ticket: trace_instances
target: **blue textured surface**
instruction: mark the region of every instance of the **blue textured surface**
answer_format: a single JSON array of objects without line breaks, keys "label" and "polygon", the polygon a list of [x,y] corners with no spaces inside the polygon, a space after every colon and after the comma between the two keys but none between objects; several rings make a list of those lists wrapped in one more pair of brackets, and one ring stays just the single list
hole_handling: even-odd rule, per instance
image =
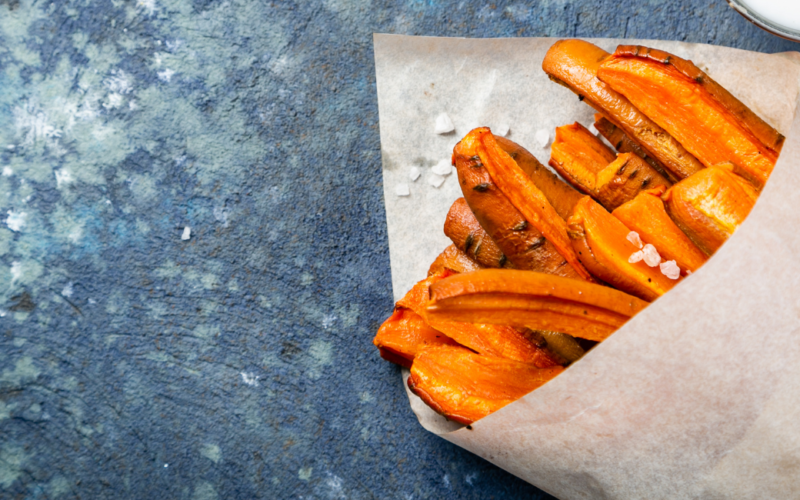
[{"label": "blue textured surface", "polygon": [[[624,3],[602,0],[477,3],[417,0],[405,3],[335,0],[324,2],[103,1],[41,2],[0,0],[0,309],[0,498],[550,498],[535,488],[422,430],[410,410],[395,367],[379,359],[370,339],[392,306],[381,180],[378,120],[371,42],[372,32],[458,36],[597,36],[678,39],[773,52],[800,48],[752,27],[721,0],[646,0]],[[191,239],[180,239],[184,226],[191,226]]]}]

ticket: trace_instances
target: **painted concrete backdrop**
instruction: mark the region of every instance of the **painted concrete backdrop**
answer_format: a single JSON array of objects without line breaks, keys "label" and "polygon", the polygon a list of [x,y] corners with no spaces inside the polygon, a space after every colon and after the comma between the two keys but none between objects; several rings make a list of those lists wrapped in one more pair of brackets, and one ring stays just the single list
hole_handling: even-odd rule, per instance
[{"label": "painted concrete backdrop", "polygon": [[646,0],[623,3],[606,0],[498,1],[494,2],[341,0],[317,1],[98,0],[64,1],[0,0],[0,498],[136,498],[505,499],[550,497],[485,462],[421,430],[410,411],[395,367],[379,359],[370,339],[392,307],[382,191],[377,107],[371,37],[373,32],[459,36],[603,36],[678,39],[773,52],[800,48],[755,29],[719,0]]}]

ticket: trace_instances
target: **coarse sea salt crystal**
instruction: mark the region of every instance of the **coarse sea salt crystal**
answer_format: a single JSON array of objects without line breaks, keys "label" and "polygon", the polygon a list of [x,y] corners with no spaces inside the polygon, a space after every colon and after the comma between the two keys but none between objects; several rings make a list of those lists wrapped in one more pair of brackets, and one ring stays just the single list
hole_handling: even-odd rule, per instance
[{"label": "coarse sea salt crystal", "polygon": [[434,174],[433,174],[428,177],[427,182],[432,186],[436,188],[438,188],[443,184],[445,180],[444,177]]},{"label": "coarse sea salt crystal", "polygon": [[651,267],[655,267],[661,262],[661,258],[658,252],[654,246],[650,244],[646,244],[642,249],[644,256],[644,260],[647,265]]},{"label": "coarse sea salt crystal", "polygon": [[492,131],[493,135],[498,135],[504,137],[506,137],[510,131],[510,127],[508,124],[502,123],[496,126]]},{"label": "coarse sea salt crystal", "polygon": [[402,197],[408,196],[410,195],[410,191],[408,185],[405,183],[401,183],[396,185],[395,190],[396,195]]},{"label": "coarse sea salt crystal", "polygon": [[435,128],[435,134],[447,134],[453,132],[455,129],[454,125],[452,121],[446,112],[442,112],[436,117]]},{"label": "coarse sea salt crystal", "polygon": [[185,226],[183,230],[181,237],[181,240],[189,240],[191,236],[191,229],[189,226]]},{"label": "coarse sea salt crystal", "polygon": [[675,260],[670,260],[672,261],[667,261],[660,264],[660,269],[662,273],[668,278],[673,280],[677,280],[680,276],[680,269],[677,265]]},{"label": "coarse sea salt crystal", "polygon": [[629,257],[628,262],[631,263],[635,263],[639,262],[643,260],[644,256],[643,252],[641,250],[634,253]]},{"label": "coarse sea salt crystal", "polygon": [[632,231],[628,233],[627,238],[628,241],[637,246],[637,248],[642,249],[643,245],[643,244],[638,233],[634,231]]},{"label": "coarse sea salt crystal", "polygon": [[536,141],[541,147],[541,148],[545,148],[549,145],[551,138],[550,132],[544,129],[541,129],[536,132],[534,137]]},{"label": "coarse sea salt crystal", "polygon": [[450,159],[441,159],[436,165],[431,168],[432,172],[438,175],[442,176],[446,176],[452,174],[452,165]]},{"label": "coarse sea salt crystal", "polygon": [[421,173],[420,169],[416,166],[412,166],[409,170],[409,177],[411,181],[415,181],[420,177]]}]

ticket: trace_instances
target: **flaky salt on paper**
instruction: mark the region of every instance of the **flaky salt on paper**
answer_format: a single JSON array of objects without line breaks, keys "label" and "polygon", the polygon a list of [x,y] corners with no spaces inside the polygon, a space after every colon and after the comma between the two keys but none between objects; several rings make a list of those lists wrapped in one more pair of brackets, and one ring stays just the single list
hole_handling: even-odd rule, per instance
[{"label": "flaky salt on paper", "polygon": [[[593,498],[800,498],[800,209],[800,119],[795,119],[800,73],[796,54],[768,55],[708,45],[656,41],[589,39],[610,52],[620,43],[654,46],[693,61],[788,138],[774,172],[748,219],[710,261],[554,380],[516,402],[466,428],[445,421],[410,393],[412,408],[427,429],[563,499]],[[394,295],[398,300],[415,282],[425,277],[429,264],[450,243],[441,231],[448,208],[461,194],[454,174],[438,190],[419,182],[408,197],[393,196],[394,184],[406,182],[408,164],[417,164],[425,176],[440,159],[450,155],[454,143],[476,126],[511,127],[509,138],[529,149],[544,164],[550,151],[537,144],[535,132],[578,121],[588,126],[594,113],[570,91],[549,81],[540,66],[545,53],[557,39],[458,39],[374,35],[385,197]],[[448,136],[432,133],[437,115],[447,112],[456,130]]]}]

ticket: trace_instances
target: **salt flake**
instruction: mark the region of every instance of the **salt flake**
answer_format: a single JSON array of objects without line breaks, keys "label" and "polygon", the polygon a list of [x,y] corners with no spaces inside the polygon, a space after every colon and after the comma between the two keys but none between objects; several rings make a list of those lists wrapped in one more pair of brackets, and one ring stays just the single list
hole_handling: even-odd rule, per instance
[{"label": "salt flake", "polygon": [[6,220],[6,223],[9,229],[13,231],[18,232],[24,227],[26,223],[25,219],[27,215],[25,212],[15,212],[11,210],[7,212],[8,216]]},{"label": "salt flake", "polygon": [[643,245],[639,235],[637,232],[633,231],[630,231],[627,236],[627,240],[633,244],[636,245],[637,248],[642,249]]},{"label": "salt flake", "polygon": [[661,258],[658,252],[654,246],[650,244],[645,244],[642,250],[644,256],[644,260],[647,265],[651,267],[655,267],[661,262]]},{"label": "salt flake", "polygon": [[662,273],[668,278],[673,280],[677,280],[680,276],[680,269],[677,265],[675,260],[672,260],[661,263],[659,267]]},{"label": "salt flake", "polygon": [[510,130],[510,129],[509,125],[505,123],[498,124],[492,131],[493,134],[505,137],[509,134]]},{"label": "salt flake", "polygon": [[399,184],[395,186],[395,191],[396,195],[401,197],[405,197],[410,195],[410,191],[408,185],[404,183]]},{"label": "salt flake", "polygon": [[443,184],[445,180],[444,177],[434,174],[428,177],[427,181],[427,183],[436,188],[438,188]]},{"label": "salt flake", "polygon": [[546,148],[549,144],[551,140],[551,136],[549,130],[541,129],[536,132],[534,137],[536,141],[540,146],[542,148]]},{"label": "salt flake", "polygon": [[450,159],[441,159],[432,169],[432,173],[442,176],[446,176],[451,174],[452,170],[452,165]]},{"label": "salt flake", "polygon": [[436,134],[447,134],[453,132],[455,129],[454,125],[452,121],[445,111],[436,116],[435,131]]},{"label": "salt flake", "polygon": [[420,177],[421,173],[420,169],[416,166],[412,166],[409,170],[409,177],[411,181],[415,181]]},{"label": "salt flake", "polygon": [[181,240],[189,240],[191,236],[191,229],[189,226],[185,226],[183,230],[181,237]]},{"label": "salt flake", "polygon": [[639,262],[643,260],[644,256],[643,252],[641,250],[634,253],[629,257],[628,262],[631,263],[635,263]]}]

